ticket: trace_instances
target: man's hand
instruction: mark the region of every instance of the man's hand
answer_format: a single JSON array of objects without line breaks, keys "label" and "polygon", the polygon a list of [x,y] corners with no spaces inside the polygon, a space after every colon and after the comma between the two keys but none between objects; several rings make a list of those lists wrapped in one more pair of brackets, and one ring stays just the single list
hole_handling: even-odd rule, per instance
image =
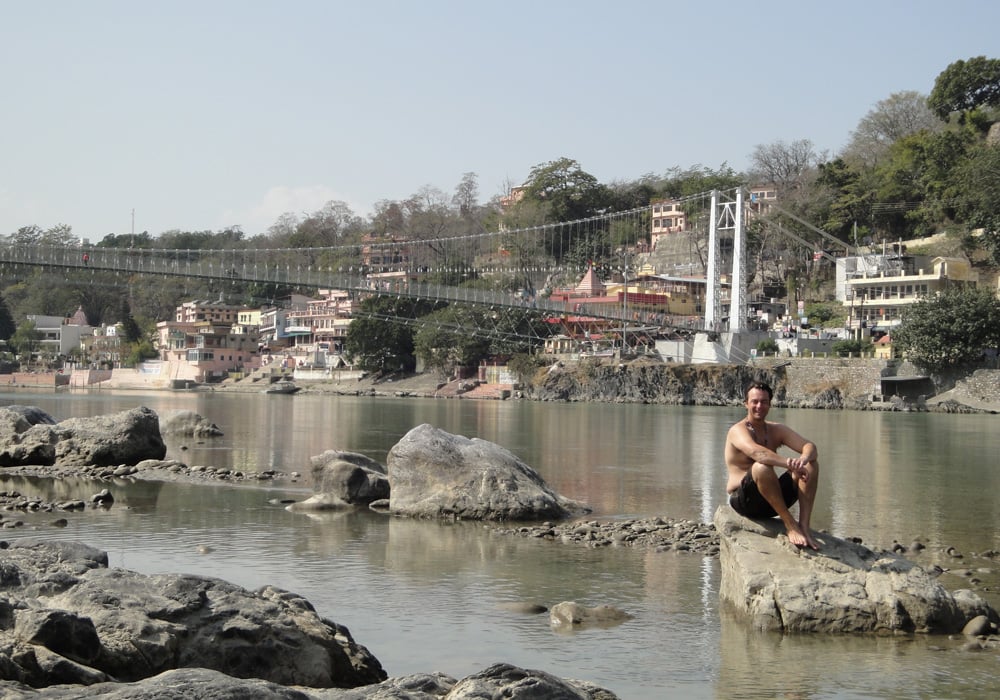
[{"label": "man's hand", "polygon": [[786,461],[786,468],[795,478],[800,479],[804,482],[808,480],[808,475],[807,466],[810,461],[800,456],[793,458],[788,458]]}]

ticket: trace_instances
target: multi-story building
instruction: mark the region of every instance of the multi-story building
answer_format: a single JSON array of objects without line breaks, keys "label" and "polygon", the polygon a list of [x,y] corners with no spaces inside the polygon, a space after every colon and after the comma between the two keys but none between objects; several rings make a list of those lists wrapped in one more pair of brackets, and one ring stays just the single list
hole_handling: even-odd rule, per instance
[{"label": "multi-story building", "polygon": [[[157,323],[158,347],[161,360],[169,363],[171,379],[204,382],[219,381],[232,371],[243,371],[260,365],[258,333],[250,326],[241,326],[238,322],[241,313],[251,311],[245,307],[210,302],[190,301],[177,307],[174,321],[166,321]],[[253,316],[244,316],[248,321]]]},{"label": "multi-story building", "polygon": [[855,330],[860,329],[889,331],[900,323],[905,309],[922,298],[936,294],[951,286],[977,285],[979,276],[966,258],[895,254],[841,257],[836,260],[836,297],[848,310],[847,328]]},{"label": "multi-story building", "polygon": [[343,353],[343,345],[355,306],[355,302],[345,290],[319,289],[320,299],[308,301],[305,309],[292,310],[287,313],[288,326],[286,332],[293,342],[289,349],[294,353],[314,353],[318,356]]},{"label": "multi-story building", "polygon": [[293,311],[305,309],[312,298],[299,294],[293,294],[279,304],[267,306],[260,310],[259,331],[260,350],[264,354],[278,353],[293,344],[293,336],[289,330],[292,325],[289,315]]},{"label": "multi-story building", "polygon": [[114,369],[122,366],[125,351],[122,345],[123,338],[120,334],[121,330],[119,325],[109,325],[94,328],[92,334],[86,335],[81,338],[81,345],[83,353],[83,366],[92,369]]},{"label": "multi-story building", "polygon": [[651,249],[655,251],[659,240],[665,236],[682,232],[687,228],[687,218],[679,200],[667,199],[651,201],[650,240]]}]

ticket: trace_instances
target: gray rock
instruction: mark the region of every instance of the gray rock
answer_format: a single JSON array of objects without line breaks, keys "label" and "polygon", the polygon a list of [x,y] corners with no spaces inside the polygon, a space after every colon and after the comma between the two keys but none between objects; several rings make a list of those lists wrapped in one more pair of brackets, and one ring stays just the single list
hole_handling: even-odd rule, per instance
[{"label": "gray rock", "polygon": [[[55,460],[55,446],[58,439],[52,426],[43,422],[34,424],[20,411],[9,408],[0,408],[0,468],[27,464],[44,465],[52,465]],[[15,408],[26,409],[31,407],[13,407]]]},{"label": "gray rock", "polygon": [[205,667],[239,678],[254,677],[284,685],[353,687],[382,681],[387,677],[378,661],[364,647],[356,644],[347,629],[318,615],[306,599],[271,586],[252,592],[221,580],[197,576],[166,575],[148,576],[121,569],[108,569],[106,554],[85,546],[30,540],[11,541],[0,565],[0,621],[0,678],[39,687],[64,682],[83,683],[106,677],[129,683],[176,668]]},{"label": "gray rock", "polygon": [[55,425],[58,421],[45,411],[38,407],[13,404],[5,407],[5,409],[17,413],[26,419],[30,425]]},{"label": "gray rock", "polygon": [[16,682],[0,681],[0,695],[6,700],[34,700],[41,696],[55,700],[73,700],[98,697],[109,700],[146,700],[151,697],[160,700],[233,700],[237,698],[252,698],[256,700],[438,700],[469,700],[490,697],[501,697],[516,700],[618,700],[613,693],[586,682],[562,680],[541,671],[525,670],[501,663],[460,681],[444,674],[418,674],[388,679],[380,683],[347,689],[321,689],[305,687],[287,687],[258,679],[238,679],[210,669],[194,668],[170,670],[149,678],[129,683],[98,682],[87,686],[54,685],[38,690]]},{"label": "gray rock", "polygon": [[998,614],[976,595],[967,591],[952,594],[919,566],[892,551],[876,552],[854,542],[819,533],[813,535],[823,548],[818,552],[797,548],[787,540],[781,520],[750,520],[735,513],[727,504],[718,508],[713,521],[721,540],[721,573],[720,596],[756,629],[793,632],[873,633],[888,631],[958,633],[973,616],[984,615],[995,621]]},{"label": "gray rock", "polygon": [[388,452],[387,463],[390,486],[390,510],[393,514],[417,517],[444,517],[479,520],[536,520],[559,519],[590,511],[585,506],[555,493],[534,470],[505,449],[491,442],[453,435],[424,423],[410,431]]},{"label": "gray rock", "polygon": [[[376,461],[357,453],[331,450],[311,458],[313,483],[317,495],[305,503],[312,502],[321,507],[338,504],[365,505],[389,497],[390,489],[385,467]],[[299,508],[305,504],[296,504]]]},{"label": "gray rock", "polygon": [[596,627],[606,628],[616,626],[635,617],[628,613],[609,605],[602,605],[591,607],[583,606],[575,602],[562,602],[553,606],[550,611],[550,625],[556,629],[570,629]]},{"label": "gray rock", "polygon": [[527,670],[505,663],[500,663],[491,666],[458,682],[447,696],[448,700],[478,700],[484,698],[503,698],[507,700],[613,700],[617,697],[608,691],[589,684],[561,679],[545,672],[534,670]]},{"label": "gray rock", "polygon": [[116,466],[123,464],[133,465],[145,459],[163,459],[167,452],[159,428],[159,419],[154,411],[144,406],[114,414],[101,416],[69,419],[59,423],[53,428],[59,441],[55,444],[55,464],[67,466],[85,465]]},{"label": "gray rock", "polygon": [[162,435],[176,435],[192,437],[213,437],[222,436],[224,433],[220,427],[204,418],[198,413],[188,410],[175,410],[159,416],[159,428]]}]

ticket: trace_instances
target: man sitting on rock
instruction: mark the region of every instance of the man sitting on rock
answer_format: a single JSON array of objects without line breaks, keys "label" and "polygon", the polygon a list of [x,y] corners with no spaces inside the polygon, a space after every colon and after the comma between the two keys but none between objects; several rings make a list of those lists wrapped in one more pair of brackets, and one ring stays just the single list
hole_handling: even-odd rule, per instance
[{"label": "man sitting on rock", "polygon": [[[746,388],[745,399],[747,418],[732,425],[727,434],[725,455],[728,471],[727,491],[730,495],[730,505],[741,515],[751,518],[765,518],[780,517],[785,526],[788,538],[795,546],[819,549],[810,532],[810,519],[817,491],[819,469],[816,446],[785,425],[766,421],[773,395],[771,387],[763,382],[753,382]],[[784,458],[775,452],[783,445],[800,454],[795,457]],[[799,506],[799,520],[795,520],[788,509],[798,500]],[[774,468],[786,469],[779,478]]]}]

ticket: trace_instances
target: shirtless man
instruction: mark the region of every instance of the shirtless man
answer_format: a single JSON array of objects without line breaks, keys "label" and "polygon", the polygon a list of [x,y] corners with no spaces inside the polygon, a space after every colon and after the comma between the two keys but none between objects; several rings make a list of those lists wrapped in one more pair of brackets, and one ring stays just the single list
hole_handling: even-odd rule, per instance
[{"label": "shirtless man", "polygon": [[[747,417],[733,425],[727,433],[725,456],[728,472],[727,491],[730,495],[730,504],[739,514],[753,518],[779,517],[785,526],[788,538],[796,546],[820,549],[810,533],[810,519],[817,491],[819,470],[816,446],[783,424],[766,421],[773,394],[771,386],[755,381],[746,389],[745,400]],[[799,455],[785,458],[775,452],[784,445]],[[799,506],[799,520],[795,520],[788,509],[798,500]],[[778,476],[774,468],[781,468],[786,471]]]}]

